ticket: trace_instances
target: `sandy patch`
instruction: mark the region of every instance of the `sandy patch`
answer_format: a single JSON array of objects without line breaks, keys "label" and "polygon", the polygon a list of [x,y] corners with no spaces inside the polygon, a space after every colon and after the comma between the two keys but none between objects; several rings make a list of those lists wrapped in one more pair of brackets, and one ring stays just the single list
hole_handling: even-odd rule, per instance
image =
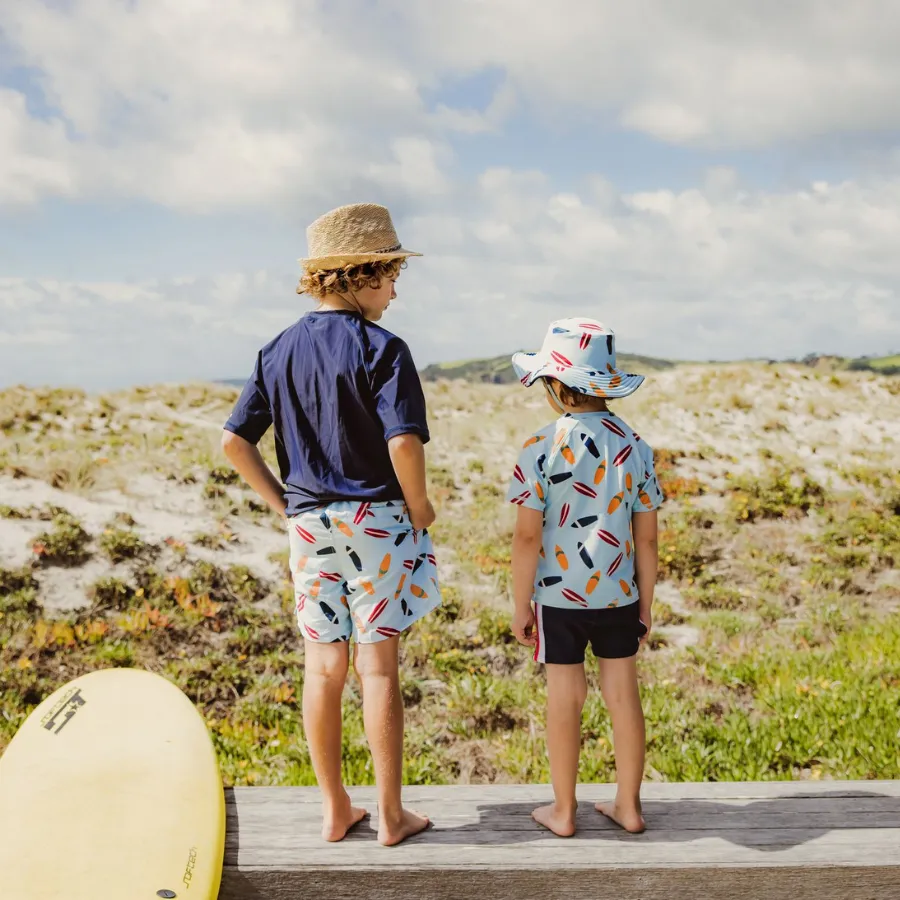
[{"label": "sandy patch", "polygon": [[[129,486],[131,495],[108,490],[92,498],[69,494],[36,479],[0,477],[0,504],[19,509],[52,505],[65,509],[79,520],[92,537],[99,536],[117,513],[128,513],[135,521],[134,529],[146,543],[161,544],[171,537],[188,545],[186,564],[199,558],[220,566],[245,565],[258,577],[276,583],[280,575],[279,565],[268,558],[288,547],[284,531],[235,520],[231,526],[236,540],[220,549],[210,549],[192,543],[193,536],[218,532],[218,521],[199,497],[197,486],[182,486],[155,476],[139,476]],[[128,577],[128,566],[113,567],[103,556],[95,555],[81,567],[46,566],[37,571],[40,601],[48,608],[61,610],[77,608],[86,604],[85,590],[99,578],[107,576]],[[21,566],[32,559],[31,545],[35,535],[52,526],[49,522],[24,519],[0,518],[0,565],[9,568]]]},{"label": "sandy patch", "polygon": [[697,646],[700,642],[700,630],[689,623],[692,614],[677,586],[668,582],[661,582],[656,586],[655,599],[666,604],[677,614],[687,620],[684,624],[677,625],[673,624],[654,626],[654,629],[666,639],[671,647],[678,648]]}]

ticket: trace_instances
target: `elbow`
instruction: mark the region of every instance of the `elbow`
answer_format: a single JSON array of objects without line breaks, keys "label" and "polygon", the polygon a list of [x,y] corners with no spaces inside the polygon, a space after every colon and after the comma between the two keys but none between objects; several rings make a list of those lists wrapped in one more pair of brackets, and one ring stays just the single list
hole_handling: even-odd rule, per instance
[{"label": "elbow", "polygon": [[403,433],[391,437],[388,442],[389,449],[394,450],[400,450],[422,445],[422,441],[419,435],[414,433]]},{"label": "elbow", "polygon": [[221,441],[221,447],[226,457],[231,460],[243,441],[239,436],[232,432],[227,430],[223,430]]},{"label": "elbow", "polygon": [[536,532],[532,531],[516,530],[513,536],[513,545],[524,550],[529,550],[541,546],[543,537],[541,531]]}]

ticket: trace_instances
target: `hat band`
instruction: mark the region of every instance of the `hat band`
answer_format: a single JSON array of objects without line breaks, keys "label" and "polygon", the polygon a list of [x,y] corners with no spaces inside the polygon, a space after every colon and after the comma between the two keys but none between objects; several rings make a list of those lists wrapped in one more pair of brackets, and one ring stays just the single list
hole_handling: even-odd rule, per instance
[{"label": "hat band", "polygon": [[391,246],[383,249],[373,250],[356,250],[340,251],[336,250],[315,252],[307,258],[307,261],[314,261],[320,259],[325,259],[334,257],[339,258],[378,256],[395,253],[403,250],[402,244],[398,242]]}]

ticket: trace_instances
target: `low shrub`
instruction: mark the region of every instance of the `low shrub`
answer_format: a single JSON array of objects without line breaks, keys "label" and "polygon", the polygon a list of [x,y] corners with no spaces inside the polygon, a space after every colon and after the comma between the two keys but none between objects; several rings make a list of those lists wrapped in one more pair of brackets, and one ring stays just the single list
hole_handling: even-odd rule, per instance
[{"label": "low shrub", "polygon": [[785,469],[770,469],[762,479],[730,476],[730,512],[737,522],[751,522],[761,519],[799,518],[807,514],[810,509],[821,507],[826,500],[826,490],[804,472],[798,472]]},{"label": "low shrub", "polygon": [[33,541],[32,550],[38,562],[43,565],[75,566],[83,564],[91,556],[87,549],[91,538],[78,520],[66,512],[61,512],[53,517],[51,530],[40,533]]}]

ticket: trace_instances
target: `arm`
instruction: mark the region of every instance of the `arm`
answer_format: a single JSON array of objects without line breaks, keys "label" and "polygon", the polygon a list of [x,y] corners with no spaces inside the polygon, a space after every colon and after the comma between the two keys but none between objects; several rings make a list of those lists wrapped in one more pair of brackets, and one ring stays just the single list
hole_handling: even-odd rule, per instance
[{"label": "arm", "polygon": [[543,514],[540,510],[524,507],[519,507],[512,545],[512,577],[515,608],[511,628],[518,641],[525,645],[533,646],[537,640],[534,631],[535,618],[532,603],[535,577],[538,565],[539,553],[542,544]]},{"label": "arm", "polygon": [[642,641],[646,640],[652,627],[652,604],[657,577],[658,565],[657,511],[635,512],[632,517],[632,525],[635,548],[635,567],[636,581],[639,597],[640,618],[648,630]]},{"label": "arm", "polygon": [[410,519],[414,528],[420,530],[429,527],[435,520],[435,512],[427,494],[424,445],[420,436],[413,433],[407,433],[394,436],[388,442],[389,454],[406,503],[409,510]]},{"label": "arm", "polygon": [[265,462],[256,445],[228,430],[223,430],[222,445],[225,455],[237,471],[257,494],[276,512],[285,519],[286,503],[284,499],[284,488]]}]

